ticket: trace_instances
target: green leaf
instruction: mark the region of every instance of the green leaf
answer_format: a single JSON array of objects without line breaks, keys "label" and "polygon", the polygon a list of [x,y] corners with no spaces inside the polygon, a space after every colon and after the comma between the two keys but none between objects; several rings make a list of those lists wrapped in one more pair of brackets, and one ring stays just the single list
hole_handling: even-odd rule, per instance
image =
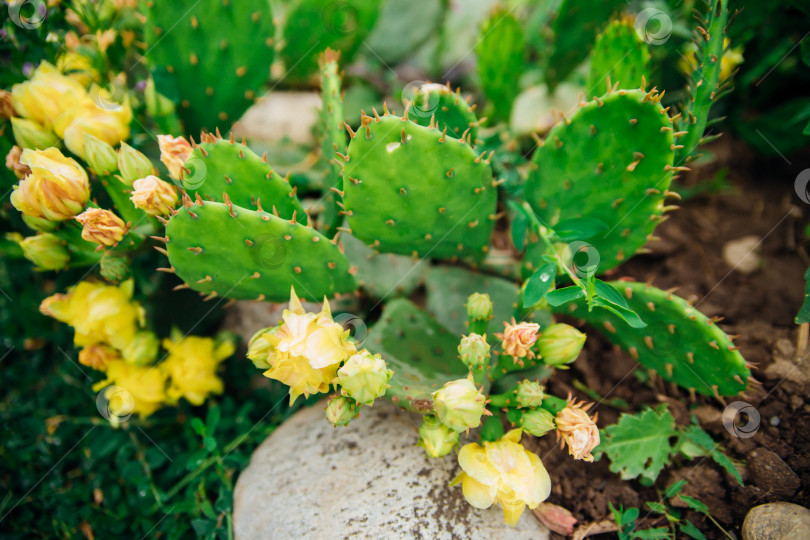
[{"label": "green leaf", "polygon": [[633,532],[631,537],[635,539],[647,540],[670,539],[672,537],[668,528],[664,527],[660,527],[658,528],[649,529]]},{"label": "green leaf", "polygon": [[687,483],[687,480],[683,479],[673,484],[666,490],[664,494],[664,498],[667,499],[671,498],[678,494],[681,490]]},{"label": "green leaf", "polygon": [[707,540],[704,534],[690,521],[685,521],[680,527],[680,531],[685,534],[697,540]]},{"label": "green leaf", "polygon": [[527,280],[524,293],[523,307],[529,307],[537,304],[554,284],[557,272],[557,268],[556,264],[547,264],[539,269]]},{"label": "green leaf", "polygon": [[668,510],[667,506],[659,502],[650,501],[646,503],[650,510],[657,513],[663,514],[667,514]]},{"label": "green leaf", "polygon": [[[804,276],[806,282],[805,289],[805,296],[803,304],[800,309],[800,310],[795,319],[795,324],[802,324],[810,321],[810,269],[809,267]],[[808,123],[808,128],[805,130],[810,129],[810,123]]]},{"label": "green leaf", "polygon": [[585,293],[579,286],[572,286],[561,289],[559,289],[550,292],[545,295],[545,298],[550,305],[554,307],[558,307],[564,304],[584,297]]},{"label": "green leaf", "polygon": [[623,308],[614,304],[606,303],[600,298],[594,298],[594,305],[600,307],[609,311],[626,322],[630,326],[633,328],[643,328],[648,325],[640,318],[636,312],[630,309]]},{"label": "green leaf", "polygon": [[218,406],[214,405],[209,410],[206,421],[206,433],[209,435],[213,435],[215,432],[221,418],[221,412]]},{"label": "green leaf", "polygon": [[650,482],[654,482],[663,467],[669,463],[674,449],[669,438],[680,436],[675,428],[674,418],[664,406],[657,410],[647,409],[635,415],[623,413],[617,424],[605,428],[604,442],[597,448],[602,453],[607,454],[610,461],[610,470],[620,474],[623,479],[627,480],[640,477]]},{"label": "green leaf", "polygon": [[205,436],[206,428],[203,422],[200,418],[195,417],[191,421],[191,426],[194,431],[200,436]]},{"label": "green leaf", "polygon": [[554,232],[560,242],[570,242],[576,240],[584,240],[592,237],[608,229],[608,225],[601,220],[589,217],[583,217],[579,218],[573,218],[561,221],[554,226]]},{"label": "green leaf", "polygon": [[204,515],[210,519],[216,519],[216,515],[211,504],[209,500],[205,499],[201,502],[200,508]]},{"label": "green leaf", "polygon": [[211,436],[208,436],[204,437],[204,444],[205,448],[211,452],[215,451],[217,447],[217,442],[215,438]]},{"label": "green leaf", "polygon": [[692,460],[696,457],[709,456],[719,465],[735,478],[739,485],[743,485],[742,477],[734,464],[722,451],[719,446],[710,435],[700,428],[695,417],[692,418],[693,423],[684,431],[679,451]]},{"label": "green leaf", "polygon": [[710,512],[708,507],[702,502],[697,499],[684,495],[680,495],[680,498],[692,509],[705,515],[709,515]]},{"label": "green leaf", "polygon": [[626,309],[630,309],[626,300],[623,296],[615,287],[599,279],[595,279],[594,284],[596,295],[600,298],[609,303]]}]

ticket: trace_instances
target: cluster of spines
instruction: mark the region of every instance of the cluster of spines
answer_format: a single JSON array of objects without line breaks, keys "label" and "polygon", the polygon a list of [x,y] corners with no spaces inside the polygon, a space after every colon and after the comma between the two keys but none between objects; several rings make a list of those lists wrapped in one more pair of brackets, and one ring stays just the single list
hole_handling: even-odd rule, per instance
[{"label": "cluster of spines", "polygon": [[[477,129],[487,121],[486,116],[479,119],[475,117],[475,111],[477,108],[477,104],[472,104],[472,96],[462,97],[460,86],[453,90],[449,80],[443,85],[428,82],[417,90],[413,101],[420,99],[433,92],[438,92],[439,98],[446,97],[452,100],[453,106],[457,107],[459,111],[464,111],[471,117],[476,119],[468,121],[466,129],[462,132],[460,127],[453,128],[455,134],[450,136],[464,140],[470,145],[474,145],[478,142],[475,136]],[[439,124],[433,112],[428,126],[432,125],[438,128]],[[449,112],[448,106],[439,104],[437,105],[442,107],[442,113]],[[410,108],[413,105],[410,102],[406,108]],[[422,126],[426,125],[420,122],[415,122]]]}]

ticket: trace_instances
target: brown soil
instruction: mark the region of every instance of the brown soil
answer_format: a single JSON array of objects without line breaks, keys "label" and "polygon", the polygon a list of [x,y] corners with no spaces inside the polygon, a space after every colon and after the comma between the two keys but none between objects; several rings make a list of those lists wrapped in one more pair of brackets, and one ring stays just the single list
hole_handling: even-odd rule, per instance
[{"label": "brown soil", "polygon": [[[804,402],[810,388],[809,349],[797,352],[799,328],[792,322],[804,296],[803,272],[810,261],[803,247],[807,208],[792,206],[799,203],[793,192],[793,181],[800,168],[779,162],[757,163],[745,160],[754,154],[740,142],[728,141],[713,148],[718,160],[680,180],[681,185],[708,181],[721,166],[728,166],[730,190],[688,199],[655,233],[662,239],[651,244],[652,254],[637,256],[620,268],[614,277],[629,276],[640,281],[652,280],[660,288],[680,287],[677,294],[693,301],[705,315],[726,317],[720,326],[728,333],[740,336],[735,341],[747,361],[759,364],[753,375],[762,382],[740,396],[719,400],[689,393],[658,378],[649,386],[630,374],[636,362],[594,332],[590,332],[586,350],[570,371],[558,373],[548,385],[552,394],[586,397],[574,389],[574,381],[582,382],[606,398],[598,407],[600,427],[615,423],[622,411],[608,404],[617,397],[629,403],[631,412],[666,402],[679,424],[688,424],[693,413],[738,466],[746,483],[743,487],[711,460],[678,459],[662,472],[657,483],[658,490],[684,477],[689,481],[684,493],[707,503],[714,518],[738,537],[745,514],[753,505],[784,500],[810,507],[810,405]],[[609,470],[607,458],[593,464],[575,462],[555,445],[552,437],[543,437],[537,449],[552,478],[553,488],[550,501],[571,510],[581,525],[611,518],[608,504],[641,507],[640,528],[667,526],[665,520],[643,508],[646,501],[659,501],[656,489],[623,480]],[[764,265],[749,276],[733,270],[722,256],[726,242],[748,235],[763,239],[759,247]],[[725,429],[720,418],[727,403],[739,400],[753,405],[762,417],[758,432],[751,438],[736,438]],[[724,538],[717,526],[691,510],[684,515],[699,526],[708,538]]]}]

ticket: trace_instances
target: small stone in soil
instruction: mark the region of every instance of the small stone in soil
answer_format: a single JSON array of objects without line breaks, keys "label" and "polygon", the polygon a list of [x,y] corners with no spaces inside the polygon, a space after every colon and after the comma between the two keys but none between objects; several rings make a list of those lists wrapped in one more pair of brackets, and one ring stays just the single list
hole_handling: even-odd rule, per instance
[{"label": "small stone in soil", "polygon": [[759,448],[749,453],[747,457],[747,466],[754,484],[761,489],[768,492],[776,498],[787,498],[793,496],[800,486],[800,479],[792,469],[775,453],[765,448]]},{"label": "small stone in soil", "polygon": [[810,510],[795,504],[783,502],[777,502],[760,505],[753,508],[747,514],[742,527],[742,540],[796,540],[810,538]]}]

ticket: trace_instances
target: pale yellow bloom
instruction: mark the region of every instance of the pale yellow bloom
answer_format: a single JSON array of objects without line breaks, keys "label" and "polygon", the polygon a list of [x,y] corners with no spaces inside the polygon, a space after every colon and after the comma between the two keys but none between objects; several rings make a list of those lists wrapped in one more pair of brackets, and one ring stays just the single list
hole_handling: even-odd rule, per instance
[{"label": "pale yellow bloom", "polygon": [[170,213],[176,205],[178,201],[178,197],[175,188],[170,184],[152,175],[150,175],[142,179],[136,180],[133,184],[133,190],[130,199],[136,207],[141,209],[151,215],[166,215]]},{"label": "pale yellow bloom", "polygon": [[180,180],[183,167],[185,163],[191,155],[193,150],[190,143],[183,137],[173,137],[169,135],[158,135],[158,142],[161,154],[160,160],[167,168],[171,177],[176,180]]},{"label": "pale yellow bloom", "polygon": [[92,387],[97,391],[107,387],[104,391],[108,401],[107,408],[111,421],[115,422],[117,417],[126,417],[131,414],[138,414],[142,417],[147,417],[162,407],[166,402],[166,394],[167,378],[165,372],[155,367],[141,366],[129,363],[122,360],[114,360],[108,363],[106,371],[107,378]]},{"label": "pale yellow bloom", "polygon": [[112,246],[121,241],[126,231],[126,225],[123,220],[108,210],[96,208],[89,208],[74,218],[81,223],[83,227],[81,235],[83,239],[104,246]]},{"label": "pale yellow bloom", "polygon": [[69,50],[58,57],[56,67],[65,75],[72,78],[80,83],[83,87],[87,87],[93,82],[98,82],[100,76],[93,66],[91,59],[87,56],[74,51]]},{"label": "pale yellow bloom", "polygon": [[86,95],[69,110],[60,115],[55,121],[53,125],[55,133],[63,138],[68,149],[75,154],[84,158],[85,134],[89,134],[113,146],[128,138],[130,131],[130,125],[133,115],[128,96],[124,96],[121,100],[117,100],[108,91],[94,86],[91,90],[92,97]]},{"label": "pale yellow bloom", "polygon": [[48,128],[52,128],[54,121],[63,113],[74,107],[87,96],[84,86],[79,82],[62,74],[58,69],[48,62],[42,62],[28,81],[14,85],[12,89],[12,102],[19,115],[34,121]]},{"label": "pale yellow bloom", "polygon": [[15,187],[11,197],[11,202],[18,210],[31,217],[60,221],[72,218],[84,208],[90,196],[89,180],[86,172],[75,160],[65,157],[56,147],[39,151],[24,149],[21,154],[20,163],[30,168],[31,172]]},{"label": "pale yellow bloom", "polygon": [[210,394],[221,394],[224,388],[222,380],[217,376],[217,371],[221,362],[232,355],[235,350],[234,344],[230,341],[225,341],[218,343],[212,338],[189,336],[184,338],[177,332],[172,338],[168,338],[163,341],[163,346],[168,352],[168,357],[159,366],[170,380],[167,392],[168,402],[174,405],[182,396],[194,405],[201,405]]},{"label": "pale yellow bloom", "polygon": [[493,442],[484,442],[482,446],[476,443],[467,444],[459,451],[458,460],[463,471],[454,479],[453,485],[461,481],[464,498],[474,507],[485,509],[497,502],[503,509],[506,523],[512,526],[516,525],[525,507],[534,508],[550,496],[551,486],[550,478],[540,459],[534,453],[527,451],[520,443],[521,429],[514,429],[505,434],[500,440]]},{"label": "pale yellow bloom", "polygon": [[593,463],[594,458],[590,453],[600,442],[600,435],[596,423],[596,415],[592,420],[587,413],[592,404],[582,406],[584,402],[578,403],[572,399],[565,408],[557,414],[556,421],[558,438],[561,438],[561,446],[567,443],[570,455],[575,459]]},{"label": "pale yellow bloom", "polygon": [[311,394],[328,392],[331,381],[335,378],[338,366],[335,365],[319,369],[314,369],[304,356],[292,356],[281,353],[276,355],[273,361],[273,366],[264,373],[266,377],[277,380],[290,387],[291,405],[302,393],[306,398]]},{"label": "pale yellow bloom", "polygon": [[537,340],[538,334],[540,328],[538,324],[523,322],[516,324],[513,317],[512,324],[504,322],[505,328],[504,332],[495,334],[498,338],[502,340],[502,345],[505,353],[517,359],[527,357],[531,359],[535,357],[535,355],[531,348]]}]

